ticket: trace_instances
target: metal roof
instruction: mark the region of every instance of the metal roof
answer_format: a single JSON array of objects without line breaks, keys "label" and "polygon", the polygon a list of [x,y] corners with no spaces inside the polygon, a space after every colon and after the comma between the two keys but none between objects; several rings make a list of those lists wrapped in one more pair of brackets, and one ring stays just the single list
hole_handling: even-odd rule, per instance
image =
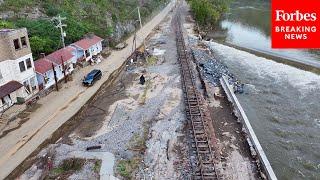
[{"label": "metal roof", "polygon": [[21,88],[22,87],[24,86],[20,83],[16,81],[11,81],[7,83],[2,86],[0,86],[0,98],[2,98]]}]

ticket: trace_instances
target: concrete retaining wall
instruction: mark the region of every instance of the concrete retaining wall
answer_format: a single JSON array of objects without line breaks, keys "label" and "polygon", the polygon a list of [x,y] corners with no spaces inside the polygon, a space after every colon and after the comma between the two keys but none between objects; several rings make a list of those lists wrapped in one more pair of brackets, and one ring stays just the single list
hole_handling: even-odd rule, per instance
[{"label": "concrete retaining wall", "polygon": [[265,174],[269,180],[277,180],[277,178],[268,160],[266,155],[261,146],[247,117],[242,107],[234,93],[233,88],[229,85],[227,77],[223,76],[220,80],[222,86],[227,96],[229,101],[233,104],[235,114],[238,118],[239,120],[242,124],[245,129],[249,139],[248,140],[250,147],[254,149],[254,152],[259,160],[262,167],[261,167]]}]

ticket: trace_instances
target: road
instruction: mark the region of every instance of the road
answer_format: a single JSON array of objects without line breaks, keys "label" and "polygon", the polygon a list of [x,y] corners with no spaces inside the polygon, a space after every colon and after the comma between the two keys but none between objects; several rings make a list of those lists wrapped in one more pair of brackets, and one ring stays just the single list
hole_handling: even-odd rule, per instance
[{"label": "road", "polygon": [[[77,113],[82,106],[93,96],[113,71],[119,68],[131,53],[131,49],[133,42],[133,35],[126,41],[128,45],[124,50],[112,52],[112,54],[100,64],[95,66],[94,68],[98,68],[102,70],[104,74],[103,78],[92,87],[87,89],[87,88],[82,87],[80,81],[84,74],[88,73],[93,67],[87,67],[83,69],[74,76],[74,80],[71,82],[59,92],[53,92],[38,102],[42,105],[37,111],[30,115],[30,119],[26,122],[18,129],[9,133],[4,137],[0,139],[0,152],[1,156],[0,161],[0,179],[4,179],[6,177],[36,149],[42,143],[52,135],[56,130]],[[172,1],[169,5],[156,16],[146,24],[144,25],[142,29],[137,32],[137,45],[140,46],[143,42],[142,40],[148,36],[151,32],[166,16],[175,5],[175,1]]]}]

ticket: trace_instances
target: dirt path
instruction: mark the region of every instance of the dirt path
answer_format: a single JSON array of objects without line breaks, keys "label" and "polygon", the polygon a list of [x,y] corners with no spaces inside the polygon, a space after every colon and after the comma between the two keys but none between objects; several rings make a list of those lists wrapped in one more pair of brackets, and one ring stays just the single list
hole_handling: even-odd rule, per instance
[{"label": "dirt path", "polygon": [[[7,176],[43,142],[48,138],[63,124],[69,119],[76,114],[79,109],[94,95],[103,83],[103,82],[107,80],[111,72],[119,68],[130,54],[133,40],[131,36],[127,41],[128,47],[120,51],[113,52],[111,55],[100,64],[95,66],[94,68],[98,68],[102,70],[104,75],[102,80],[98,82],[95,86],[87,89],[81,86],[80,79],[93,68],[91,67],[87,67],[75,75],[73,82],[69,83],[66,88],[58,92],[54,92],[39,101],[42,106],[34,113],[30,115],[30,120],[25,123],[18,129],[9,133],[4,137],[0,139],[0,152],[1,156],[0,161],[0,179],[3,179]],[[156,25],[160,23],[172,8],[175,2],[173,0],[168,6],[141,29],[137,34],[138,38],[137,41],[137,45],[142,45],[142,37],[145,38],[152,30]]]}]

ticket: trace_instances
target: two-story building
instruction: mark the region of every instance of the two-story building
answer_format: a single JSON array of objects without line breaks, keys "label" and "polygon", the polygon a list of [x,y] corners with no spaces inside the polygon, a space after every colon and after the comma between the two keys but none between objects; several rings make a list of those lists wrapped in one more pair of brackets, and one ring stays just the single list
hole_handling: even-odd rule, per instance
[{"label": "two-story building", "polygon": [[36,76],[33,59],[28,36],[26,28],[20,29],[1,29],[0,32],[0,112],[7,108],[11,106],[15,103],[26,100],[36,93],[38,89]]}]

